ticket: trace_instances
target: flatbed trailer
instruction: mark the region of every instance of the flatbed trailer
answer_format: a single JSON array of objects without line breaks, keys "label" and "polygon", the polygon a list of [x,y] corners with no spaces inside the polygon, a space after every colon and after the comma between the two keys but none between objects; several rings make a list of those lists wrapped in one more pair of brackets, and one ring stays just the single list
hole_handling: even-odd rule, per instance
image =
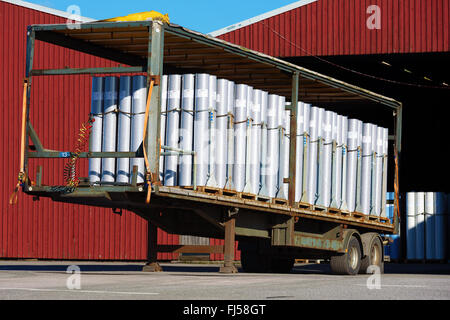
[{"label": "flatbed trailer", "polygon": [[[395,100],[269,56],[172,24],[167,24],[156,21],[102,22],[84,23],[75,28],[65,25],[32,25],[28,29],[26,73],[22,135],[21,185],[24,192],[37,198],[48,197],[54,201],[110,208],[117,214],[126,209],[149,221],[149,246],[147,270],[161,271],[156,259],[157,251],[184,252],[224,252],[224,264],[220,272],[231,273],[236,271],[234,264],[234,244],[237,239],[242,253],[241,263],[246,272],[289,272],[296,258],[309,259],[330,259],[332,271],[341,274],[354,274],[366,271],[370,265],[383,266],[383,238],[379,235],[398,233],[399,215],[395,214],[393,222],[386,218],[295,202],[296,152],[296,139],[290,140],[289,178],[284,181],[290,185],[287,199],[268,198],[252,194],[217,188],[196,186],[188,187],[163,187],[159,180],[159,158],[171,152],[186,152],[162,146],[160,137],[161,101],[160,79],[163,73],[207,73],[250,85],[270,93],[286,96],[292,103],[287,107],[291,112],[291,137],[297,137],[297,101],[311,102],[367,101],[392,110],[395,118],[395,133],[389,137],[394,145],[394,157],[398,158],[401,148],[401,132],[402,104]],[[133,170],[133,179],[129,185],[108,184],[94,185],[84,181],[70,191],[64,186],[42,185],[43,168],[38,165],[34,184],[29,180],[29,159],[66,159],[72,156],[72,152],[46,149],[33,128],[29,118],[32,78],[40,76],[146,73],[149,88],[155,86],[151,96],[147,133],[143,146],[148,156],[148,169],[151,179],[145,184],[137,184],[137,171]],[[37,40],[115,61],[125,65],[120,67],[76,69],[71,68],[38,70],[33,68],[34,46]],[[158,227],[170,233],[225,239],[224,246],[201,247],[156,245]],[[78,153],[78,158],[128,158],[143,157],[142,152],[89,152]],[[398,191],[398,170],[395,170],[394,188]],[[398,208],[398,198],[394,199],[395,213]]]}]

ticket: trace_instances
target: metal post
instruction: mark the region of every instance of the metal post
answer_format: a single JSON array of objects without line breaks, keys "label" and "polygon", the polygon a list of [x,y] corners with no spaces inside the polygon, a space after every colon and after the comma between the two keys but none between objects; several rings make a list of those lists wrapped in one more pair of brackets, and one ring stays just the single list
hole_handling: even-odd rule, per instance
[{"label": "metal post", "polygon": [[291,99],[290,116],[290,132],[289,165],[289,178],[288,201],[289,205],[293,206],[295,202],[296,184],[296,167],[297,158],[296,160],[297,140],[297,127],[298,105],[299,76],[299,72],[293,73],[292,84],[292,95]]},{"label": "metal post", "polygon": [[402,104],[400,104],[397,109],[395,113],[396,119],[395,138],[394,153],[396,164],[394,180],[394,188],[397,192],[394,198],[394,234],[398,234],[400,226],[399,215],[399,205],[398,201],[399,196],[398,193],[400,192],[399,185],[399,165],[400,167],[399,161],[401,150],[402,128]]},{"label": "metal post", "polygon": [[220,273],[237,273],[238,271],[234,265],[235,235],[235,212],[229,211],[229,216],[227,220],[224,224],[225,229],[224,250],[224,265],[220,269]]},{"label": "metal post", "polygon": [[158,235],[157,237],[158,228],[147,219],[148,226],[147,231],[148,229],[147,240],[147,262],[142,271],[147,272],[161,272],[163,271],[161,267],[157,261],[157,243]]},{"label": "metal post", "polygon": [[[150,169],[148,168],[152,177],[152,183],[155,187],[155,191],[158,192],[159,176],[159,168],[161,139],[160,135],[161,117],[161,87],[160,82],[156,83],[151,97],[148,123],[146,141],[146,145]],[[154,76],[159,77],[160,80],[163,72],[164,40],[164,27],[162,23],[158,21],[153,21],[149,30],[150,37],[149,38],[147,74],[147,84],[149,89]]]}]

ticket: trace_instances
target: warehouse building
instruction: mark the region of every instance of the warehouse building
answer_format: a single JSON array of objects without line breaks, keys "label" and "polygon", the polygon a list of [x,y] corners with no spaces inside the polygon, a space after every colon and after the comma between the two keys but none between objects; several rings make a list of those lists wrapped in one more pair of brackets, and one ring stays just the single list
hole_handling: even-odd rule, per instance
[{"label": "warehouse building", "polygon": [[[216,37],[277,57],[394,98],[404,103],[403,144],[400,161],[400,192],[417,191],[435,191],[448,192],[446,161],[437,151],[435,156],[432,150],[446,150],[443,141],[446,134],[444,111],[449,97],[447,73],[444,67],[449,60],[449,0],[405,1],[376,0],[372,1],[303,0],[212,33]],[[110,210],[54,203],[47,199],[34,202],[27,197],[20,197],[17,206],[8,206],[7,198],[16,183],[18,169],[20,113],[14,108],[3,108],[4,148],[1,164],[5,177],[2,181],[2,195],[0,217],[0,258],[28,258],[84,260],[145,260],[147,256],[147,222],[132,213],[112,214]],[[0,1],[0,16],[3,29],[1,55],[2,69],[0,101],[6,106],[19,106],[21,102],[22,79],[24,74],[26,27],[32,24],[64,23],[70,16],[66,13],[21,1]],[[39,118],[36,128],[46,141],[52,141],[54,148],[71,148],[73,138],[89,109],[89,95],[77,97],[62,77],[61,83],[56,83],[48,97],[53,96],[48,104],[39,106],[49,114]],[[49,60],[64,63],[62,50],[48,45],[38,51],[46,54],[35,58],[40,67],[45,67]],[[77,63],[75,67],[118,66],[112,62],[77,53],[71,59]],[[191,244],[193,239],[168,234],[160,231],[158,237],[158,244]],[[361,119],[361,105],[337,105],[333,108],[351,116],[356,108]],[[370,120],[393,130],[394,124],[385,121],[392,115],[379,111],[377,119]],[[62,106],[80,108],[76,118],[67,120]],[[90,88],[90,77],[79,77],[78,88]],[[177,254],[159,253],[158,258],[162,260],[178,259]],[[220,244],[220,240],[208,239],[196,239],[200,243]],[[64,135],[55,130],[55,121],[70,134]],[[55,163],[55,172],[63,172],[63,164]],[[222,259],[221,255],[211,255],[211,259]]]}]

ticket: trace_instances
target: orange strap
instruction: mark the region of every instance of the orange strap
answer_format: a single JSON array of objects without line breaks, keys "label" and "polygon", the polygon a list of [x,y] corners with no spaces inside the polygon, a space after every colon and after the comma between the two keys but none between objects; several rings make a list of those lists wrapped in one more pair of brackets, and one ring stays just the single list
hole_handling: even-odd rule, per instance
[{"label": "orange strap", "polygon": [[13,194],[10,196],[9,203],[14,206],[17,202],[18,194],[20,187],[23,183],[27,181],[27,179],[24,166],[25,166],[25,162],[26,128],[26,123],[27,103],[27,99],[28,79],[24,79],[23,88],[23,93],[22,116],[21,136],[20,155],[20,169],[18,177],[18,182],[15,188]]},{"label": "orange strap", "polygon": [[143,139],[143,146],[144,158],[147,172],[146,173],[146,181],[148,185],[147,195],[146,200],[146,204],[149,204],[151,199],[151,195],[152,187],[151,189],[152,180],[151,173],[149,169],[150,167],[146,148],[145,143],[145,139],[147,134],[148,118],[149,113],[150,109],[150,105],[154,84],[154,80],[152,80],[150,84],[147,101],[145,116],[144,130]]},{"label": "orange strap", "polygon": [[14,189],[14,190],[9,199],[9,203],[10,205],[14,205],[17,204],[18,197],[18,193],[20,188],[20,183],[18,183]]}]

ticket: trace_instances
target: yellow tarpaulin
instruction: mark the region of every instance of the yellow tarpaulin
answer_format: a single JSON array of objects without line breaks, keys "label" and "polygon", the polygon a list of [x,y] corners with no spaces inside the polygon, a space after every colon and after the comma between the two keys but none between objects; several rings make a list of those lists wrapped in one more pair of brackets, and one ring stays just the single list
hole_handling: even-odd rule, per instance
[{"label": "yellow tarpaulin", "polygon": [[145,12],[132,14],[125,16],[107,19],[99,21],[100,22],[124,22],[139,21],[158,20],[168,24],[169,22],[169,18],[168,13],[164,15],[158,12],[154,11],[149,11]]}]

